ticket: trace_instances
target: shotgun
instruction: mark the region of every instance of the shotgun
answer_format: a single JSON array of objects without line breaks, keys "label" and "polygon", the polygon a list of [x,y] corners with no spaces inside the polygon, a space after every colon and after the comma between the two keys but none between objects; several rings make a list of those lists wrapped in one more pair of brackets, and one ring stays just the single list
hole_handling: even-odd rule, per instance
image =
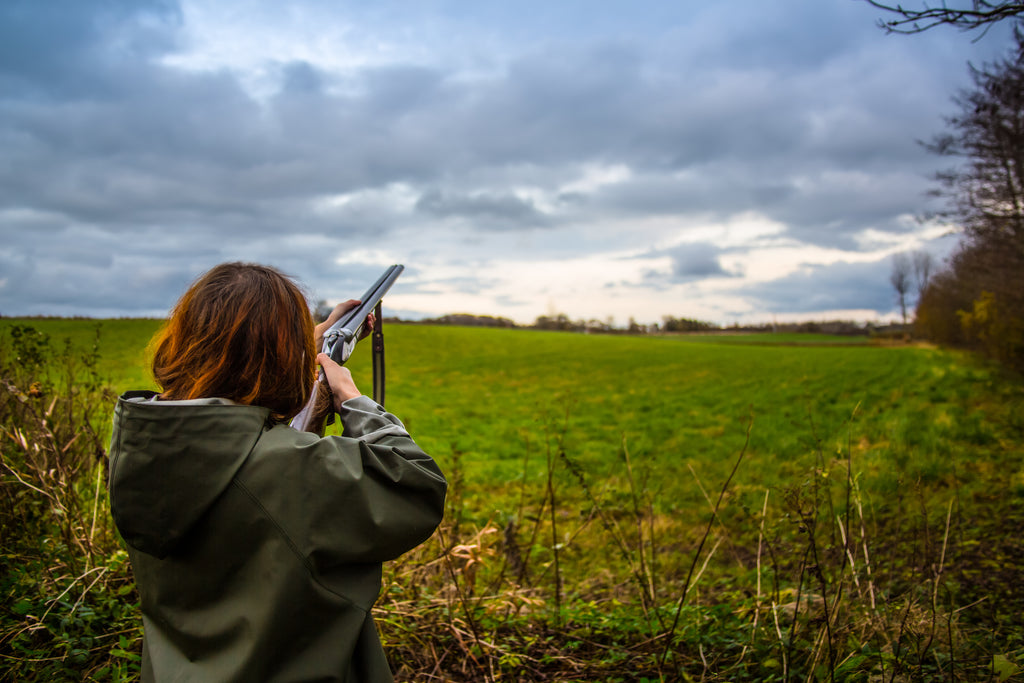
[{"label": "shotgun", "polygon": [[[351,356],[359,340],[363,337],[368,317],[374,312],[374,324],[372,332],[373,399],[383,407],[385,385],[384,360],[383,321],[381,300],[404,270],[404,266],[397,264],[389,267],[361,297],[359,305],[349,310],[324,333],[322,351],[342,366]],[[334,419],[333,402],[329,390],[323,393],[320,387],[327,387],[326,377],[322,368],[309,400],[300,412],[291,422],[291,426],[302,431],[310,431],[322,435],[325,424],[330,424]]]}]

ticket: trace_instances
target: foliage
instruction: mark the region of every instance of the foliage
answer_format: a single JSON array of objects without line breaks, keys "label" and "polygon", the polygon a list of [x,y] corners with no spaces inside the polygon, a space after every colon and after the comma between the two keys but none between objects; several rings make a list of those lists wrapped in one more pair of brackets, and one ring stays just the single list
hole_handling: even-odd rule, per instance
[{"label": "foliage", "polygon": [[508,318],[483,315],[479,315],[462,313],[444,315],[436,318],[420,320],[418,324],[438,325],[480,326],[485,327],[500,327],[511,328],[516,326],[515,322]]},{"label": "foliage", "polygon": [[663,316],[662,330],[669,332],[700,332],[718,329],[718,326],[709,322],[687,318],[677,318],[670,316]]},{"label": "foliage", "polygon": [[[386,650],[401,680],[527,681],[1019,680],[1024,657],[1021,584],[1024,540],[1004,531],[1024,525],[1024,392],[960,354],[922,348],[837,345],[817,336],[810,345],[785,335],[775,347],[758,338],[581,336],[522,330],[394,325],[389,328],[390,407],[439,461],[452,483],[445,523],[431,541],[386,567],[384,587],[375,610]],[[92,368],[125,366],[127,381],[152,329],[104,323],[103,340],[84,322],[65,353],[18,321],[3,320],[3,411],[38,406],[63,451],[73,434],[45,411],[63,383],[52,380],[73,364],[76,420],[86,403],[96,408],[59,466],[77,475],[60,487],[68,515],[55,514],[45,481],[25,465],[24,446],[4,433],[1,453],[25,483],[4,470],[4,548],[0,680],[125,680],[137,676],[141,631],[128,563],[109,522],[98,459],[111,400]],[[38,422],[4,413],[3,429],[48,449],[46,432],[29,430]],[[365,384],[370,360],[357,352],[352,371]],[[108,326],[119,329],[117,343],[107,341]],[[67,331],[57,320],[36,327]],[[34,404],[33,383],[47,397]]]},{"label": "foliage", "polygon": [[56,349],[48,335],[27,325],[13,324],[0,344],[0,534],[5,539],[0,562],[0,590],[3,606],[0,617],[0,679],[21,681],[90,680],[125,680],[137,677],[141,636],[128,560],[111,527],[104,488],[105,456],[98,425],[107,422],[112,396],[102,383],[97,370],[99,326],[95,328],[93,343],[79,352],[68,342]]},{"label": "foliage", "polygon": [[992,292],[982,291],[979,297],[973,301],[970,310],[958,310],[961,326],[968,339],[976,340],[989,356],[1006,363],[1014,362],[1018,357],[1024,356],[1024,320],[1006,309],[1006,303],[997,299]]}]

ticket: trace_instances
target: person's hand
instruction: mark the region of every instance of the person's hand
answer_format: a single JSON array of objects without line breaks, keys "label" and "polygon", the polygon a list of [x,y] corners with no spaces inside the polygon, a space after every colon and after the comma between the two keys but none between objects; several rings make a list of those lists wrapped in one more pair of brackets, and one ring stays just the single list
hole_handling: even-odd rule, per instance
[{"label": "person's hand", "polygon": [[323,369],[330,389],[334,399],[335,409],[340,412],[342,403],[348,400],[362,395],[356,386],[349,370],[333,361],[327,354],[321,353],[317,355],[317,361]]},{"label": "person's hand", "polygon": [[328,316],[326,320],[318,324],[314,328],[314,347],[319,352],[323,344],[323,338],[327,330],[334,324],[347,312],[361,303],[359,300],[351,299],[344,302],[337,304]]},{"label": "person's hand", "polygon": [[[351,299],[336,305],[325,321],[315,326],[314,331],[314,347],[318,352],[323,346],[323,338],[327,330],[333,325],[346,313],[360,304],[360,300]],[[367,317],[360,336],[360,339],[364,338],[370,334],[375,324],[375,316],[371,312]]]}]

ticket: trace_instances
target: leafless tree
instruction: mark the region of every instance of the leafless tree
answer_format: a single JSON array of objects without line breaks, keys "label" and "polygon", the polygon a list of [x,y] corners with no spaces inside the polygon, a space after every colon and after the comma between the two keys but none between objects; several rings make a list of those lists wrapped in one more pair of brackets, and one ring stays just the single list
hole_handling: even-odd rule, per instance
[{"label": "leafless tree", "polygon": [[870,5],[895,15],[896,18],[879,20],[878,24],[888,32],[910,34],[919,33],[940,25],[951,25],[961,30],[968,31],[981,28],[986,30],[993,24],[1002,20],[1022,17],[1024,13],[1024,3],[1020,2],[981,0],[961,0],[956,7],[949,7],[947,2],[942,0],[937,7],[924,2],[920,9],[907,9],[898,4],[892,5],[874,0],[866,0]]},{"label": "leafless tree", "polygon": [[893,256],[892,269],[890,277],[890,281],[896,292],[901,311],[903,324],[905,326],[907,322],[906,297],[911,285],[911,261],[905,253],[898,253]]},{"label": "leafless tree", "polygon": [[933,269],[934,260],[930,252],[920,250],[913,253],[912,258],[915,282],[919,299],[927,286]]},{"label": "leafless tree", "polygon": [[1019,30],[1016,34],[1016,56],[979,68],[970,67],[974,87],[955,98],[961,113],[946,120],[952,132],[935,137],[926,147],[934,153],[963,160],[959,167],[937,175],[942,187],[937,193],[950,200],[952,218],[962,225],[969,240],[983,242],[995,249],[1024,247],[1024,35]]}]

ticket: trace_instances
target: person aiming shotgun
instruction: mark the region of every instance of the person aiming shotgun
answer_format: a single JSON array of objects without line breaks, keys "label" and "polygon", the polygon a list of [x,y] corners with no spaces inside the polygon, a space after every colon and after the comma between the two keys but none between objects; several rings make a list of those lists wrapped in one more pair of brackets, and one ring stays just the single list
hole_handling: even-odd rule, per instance
[{"label": "person aiming shotgun", "polygon": [[[314,347],[316,333],[327,334],[333,323],[315,328],[302,292],[296,283],[272,267],[229,262],[204,273],[185,293],[154,340],[153,374],[162,391],[128,391],[116,403],[110,453],[109,494],[113,518],[126,543],[140,597],[144,630],[142,680],[243,681],[392,681],[392,676],[370,612],[381,586],[382,562],[396,558],[426,540],[441,521],[447,484],[436,462],[417,445],[398,418],[358,390],[348,369]],[[320,367],[330,406],[340,417],[344,435],[323,436],[289,426],[312,396]],[[350,301],[335,308],[335,323],[358,304]],[[380,323],[380,314],[357,321],[369,328]]]}]

